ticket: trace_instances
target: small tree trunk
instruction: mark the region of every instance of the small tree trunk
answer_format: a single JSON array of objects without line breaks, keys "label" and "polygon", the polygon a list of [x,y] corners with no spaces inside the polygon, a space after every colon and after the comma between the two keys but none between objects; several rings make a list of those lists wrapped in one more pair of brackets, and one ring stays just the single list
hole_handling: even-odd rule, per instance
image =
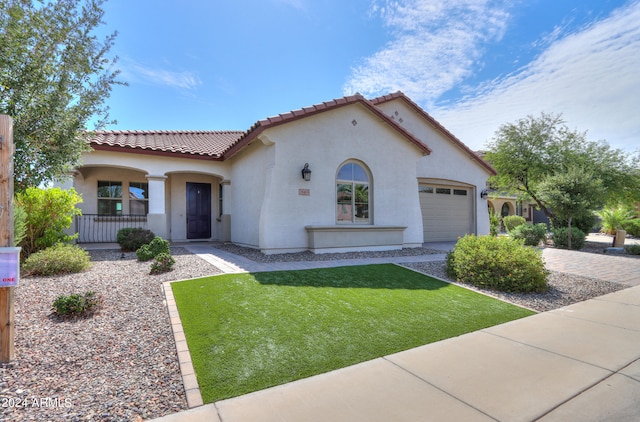
[{"label": "small tree trunk", "polygon": [[572,248],[572,225],[571,227],[572,218],[570,215],[568,218],[568,249],[571,250]]}]

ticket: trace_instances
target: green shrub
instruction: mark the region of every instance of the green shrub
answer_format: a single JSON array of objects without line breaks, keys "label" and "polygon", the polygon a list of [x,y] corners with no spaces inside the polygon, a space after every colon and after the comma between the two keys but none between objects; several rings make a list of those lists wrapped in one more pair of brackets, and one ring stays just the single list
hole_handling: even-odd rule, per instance
[{"label": "green shrub", "polygon": [[101,296],[90,290],[83,295],[77,294],[72,294],[68,296],[62,295],[58,296],[54,302],[51,309],[60,316],[87,316],[96,312],[100,308],[102,301]]},{"label": "green shrub", "polygon": [[143,245],[136,251],[136,255],[139,261],[148,261],[163,253],[170,254],[169,242],[165,240],[158,236],[157,236],[148,244]]},{"label": "green shrub", "polygon": [[155,235],[151,230],[145,229],[139,227],[137,228],[124,228],[119,230],[116,238],[117,242],[120,246],[122,251],[136,251],[144,245],[150,243],[154,239]]},{"label": "green shrub", "polygon": [[447,256],[447,272],[449,276],[457,280],[480,287],[508,292],[541,292],[547,290],[547,274],[540,250],[524,246],[522,241],[504,237],[481,236],[467,235],[458,241],[455,247]]},{"label": "green shrub", "polygon": [[497,236],[499,231],[500,231],[501,217],[499,213],[492,209],[489,210],[490,228],[490,235],[493,236]]},{"label": "green shrub", "polygon": [[640,244],[633,244],[631,245],[626,245],[625,248],[626,253],[632,255],[640,255]]},{"label": "green shrub", "polygon": [[539,223],[534,225],[524,224],[518,226],[511,230],[509,234],[512,238],[522,240],[526,246],[538,246],[540,242],[544,240],[546,236],[547,228],[546,224],[542,223]]},{"label": "green shrub", "polygon": [[27,228],[26,224],[27,216],[26,212],[23,206],[14,201],[14,241],[12,246],[17,246],[21,244],[25,238],[26,234]]},{"label": "green shrub", "polygon": [[631,209],[624,207],[619,207],[615,208],[605,208],[596,214],[601,218],[601,232],[614,235],[617,230],[623,229],[623,224],[634,216],[636,214]]},{"label": "green shrub", "polygon": [[36,275],[45,276],[69,273],[77,273],[87,269],[90,265],[90,261],[89,254],[83,249],[78,246],[60,243],[46,249],[32,254],[23,261],[22,268],[27,275]]},{"label": "green shrub", "polygon": [[77,235],[70,236],[63,232],[70,228],[75,215],[80,215],[82,211],[74,206],[83,200],[73,188],[65,191],[59,188],[43,189],[30,187],[23,192],[17,193],[15,199],[17,206],[23,208],[26,214],[25,224],[26,228],[24,237],[20,244],[23,256],[27,257],[33,253],[43,250],[60,242],[68,242],[74,239]]},{"label": "green shrub", "polygon": [[524,217],[516,215],[509,215],[511,216],[506,216],[502,218],[503,223],[505,228],[507,232],[510,232],[515,228],[521,225],[526,224],[526,221]]},{"label": "green shrub", "polygon": [[637,219],[632,219],[624,221],[622,225],[623,229],[630,235],[634,237],[640,238],[640,218],[635,218]]},{"label": "green shrub", "polygon": [[[552,233],[552,237],[555,247],[561,249],[568,249],[568,228],[564,227],[560,227],[562,228],[553,229]],[[572,244],[571,250],[579,250],[583,248],[585,241],[586,236],[584,232],[576,227],[572,227],[572,236],[571,240]]]},{"label": "green shrub", "polygon": [[175,259],[169,254],[164,252],[159,254],[155,257],[155,261],[152,264],[150,273],[153,274],[161,273],[171,271],[175,263]]}]

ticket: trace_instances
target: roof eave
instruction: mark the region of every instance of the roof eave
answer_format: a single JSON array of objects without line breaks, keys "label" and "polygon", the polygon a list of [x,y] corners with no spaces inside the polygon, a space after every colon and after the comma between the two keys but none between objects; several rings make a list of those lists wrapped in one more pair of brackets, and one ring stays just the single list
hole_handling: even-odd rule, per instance
[{"label": "roof eave", "polygon": [[111,145],[89,143],[90,147],[95,150],[101,151],[124,152],[132,153],[155,156],[165,156],[165,157],[193,159],[215,161],[223,161],[223,158],[217,154],[212,155],[206,154],[199,154],[179,152],[167,151],[144,148],[137,148],[129,146]]}]

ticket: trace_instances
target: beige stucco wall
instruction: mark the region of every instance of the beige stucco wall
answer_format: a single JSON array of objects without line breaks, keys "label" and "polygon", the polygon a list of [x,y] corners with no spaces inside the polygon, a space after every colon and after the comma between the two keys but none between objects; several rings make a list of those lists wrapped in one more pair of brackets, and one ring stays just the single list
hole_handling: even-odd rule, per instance
[{"label": "beige stucco wall", "polygon": [[[197,160],[133,153],[118,153],[106,151],[93,151],[83,155],[82,162],[72,184],[83,197],[83,203],[79,205],[83,212],[89,214],[97,213],[97,180],[123,181],[123,192],[130,182],[149,182],[148,177],[157,180],[164,180],[164,206],[160,208],[161,213],[149,216],[155,227],[149,227],[164,238],[174,241],[186,241],[186,182],[211,183],[212,217],[212,239],[217,239],[220,233],[218,194],[220,181],[230,178],[229,164],[210,160]],[[129,213],[128,198],[123,194],[123,213]],[[150,185],[149,201],[151,205],[153,192]]]},{"label": "beige stucco wall", "polygon": [[[370,215],[375,225],[407,226],[404,235],[404,246],[416,246],[422,244],[422,223],[418,198],[418,184],[416,176],[416,162],[422,157],[422,152],[364,107],[354,104],[266,130],[261,138],[263,142],[257,141],[235,161],[232,182],[234,193],[234,206],[232,214],[232,240],[239,243],[256,244],[267,253],[307,250],[308,240],[305,225],[336,225],[335,180],[339,166],[347,160],[356,160],[366,165],[373,176],[370,187],[371,202]],[[256,205],[239,213],[242,201],[238,196],[251,188],[251,195],[262,195],[263,200],[260,209]],[[303,181],[300,169],[308,162],[312,171],[311,182]],[[257,221],[259,236],[256,240],[255,230],[246,230],[249,226],[253,227]],[[308,191],[308,195],[300,193],[300,189]]]},{"label": "beige stucco wall", "polygon": [[480,193],[486,186],[486,181],[490,175],[487,169],[480,164],[465,151],[454,143],[440,132],[436,130],[419,114],[402,100],[398,99],[380,105],[379,108],[420,139],[432,150],[431,154],[422,158],[417,164],[417,177],[422,178],[440,179],[444,181],[448,180],[461,183],[475,187],[473,194],[476,232],[480,235],[489,233],[489,226],[488,205],[486,200],[480,199]]}]

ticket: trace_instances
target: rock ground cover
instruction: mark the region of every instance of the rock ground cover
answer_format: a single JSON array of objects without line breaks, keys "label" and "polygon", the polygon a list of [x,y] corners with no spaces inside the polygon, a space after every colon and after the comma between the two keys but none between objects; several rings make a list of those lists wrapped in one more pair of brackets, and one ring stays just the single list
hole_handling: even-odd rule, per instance
[{"label": "rock ground cover", "polygon": [[[134,253],[122,253],[115,250],[91,251],[92,268],[83,273],[52,277],[23,277],[16,289],[16,359],[9,364],[0,365],[0,420],[15,421],[132,421],[153,418],[187,409],[175,346],[161,288],[162,282],[212,275],[220,272],[217,268],[183,249],[173,247],[172,254],[177,261],[172,272],[149,276],[150,264],[137,262]],[[624,288],[614,283],[559,273],[552,273],[549,280],[550,291],[537,295],[486,293],[539,311],[550,310]],[[104,307],[94,317],[84,319],[62,320],[52,315],[51,306],[57,295],[86,292],[91,290],[101,293]],[[422,248],[385,252],[317,255],[307,253],[266,256],[256,251],[231,245],[220,245],[225,249],[260,262],[268,262],[277,260],[338,259],[372,256],[401,256],[443,252]],[[445,279],[444,261],[406,264],[410,268]],[[597,243],[586,247],[587,252],[602,253],[602,245]]]}]

